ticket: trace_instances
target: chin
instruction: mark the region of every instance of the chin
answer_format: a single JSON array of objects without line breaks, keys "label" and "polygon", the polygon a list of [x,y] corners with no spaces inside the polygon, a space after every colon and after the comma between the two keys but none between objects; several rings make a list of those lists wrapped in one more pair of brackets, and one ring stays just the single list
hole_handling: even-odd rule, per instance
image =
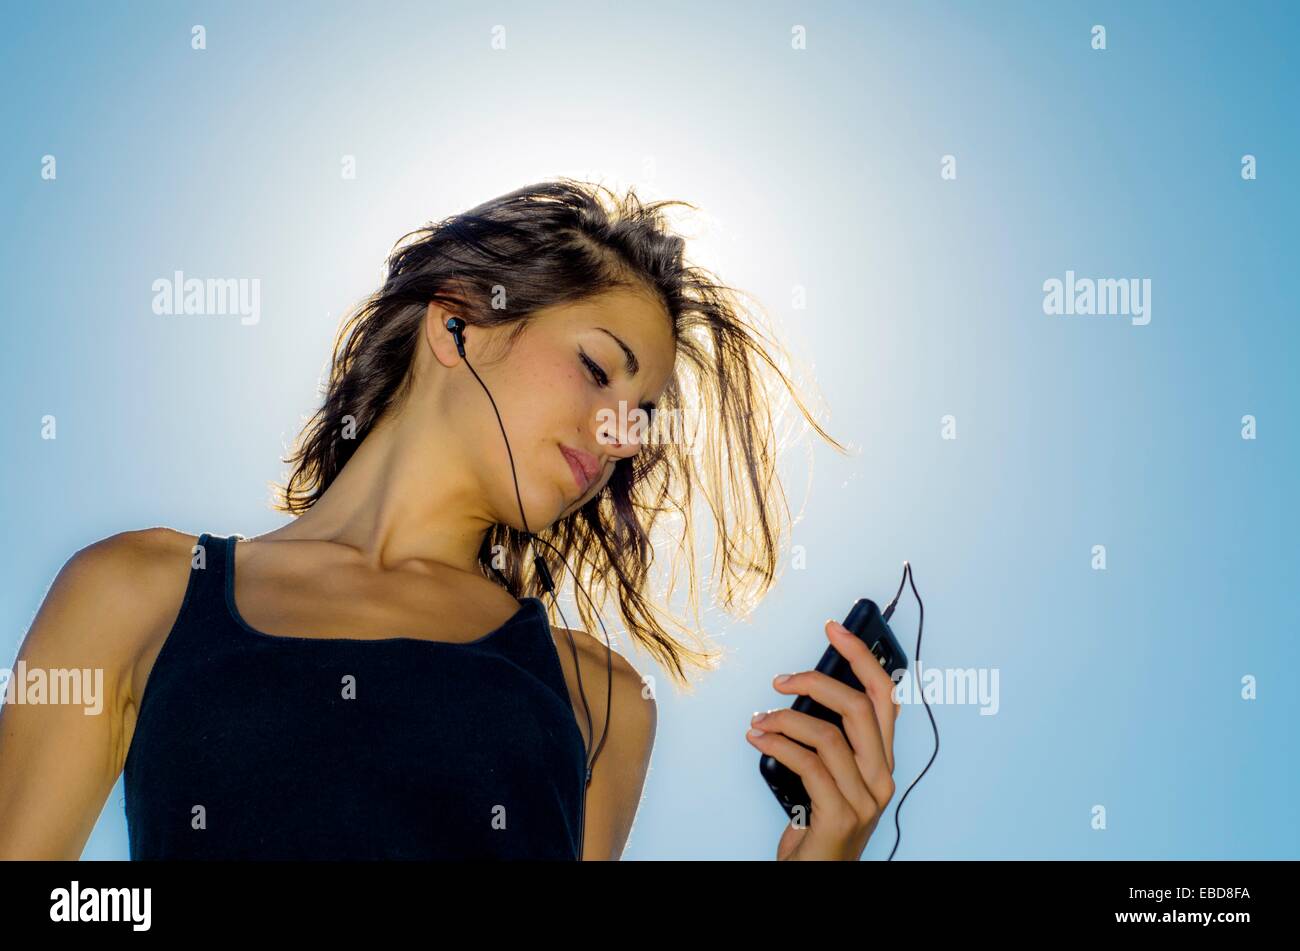
[{"label": "chin", "polygon": [[595,491],[588,491],[578,499],[574,499],[570,496],[566,496],[562,494],[558,509],[551,523],[560,521],[575,514],[595,496]]}]

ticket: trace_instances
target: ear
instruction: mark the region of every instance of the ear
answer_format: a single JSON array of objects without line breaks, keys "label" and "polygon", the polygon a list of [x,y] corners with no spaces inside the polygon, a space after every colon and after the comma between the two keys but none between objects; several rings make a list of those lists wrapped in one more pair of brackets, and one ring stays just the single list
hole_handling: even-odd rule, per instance
[{"label": "ear", "polygon": [[[430,301],[425,315],[424,332],[432,352],[439,363],[448,368],[455,366],[461,359],[455,343],[455,339],[446,326],[447,319],[457,314],[435,301]],[[467,353],[469,345],[469,333],[465,334]]]}]

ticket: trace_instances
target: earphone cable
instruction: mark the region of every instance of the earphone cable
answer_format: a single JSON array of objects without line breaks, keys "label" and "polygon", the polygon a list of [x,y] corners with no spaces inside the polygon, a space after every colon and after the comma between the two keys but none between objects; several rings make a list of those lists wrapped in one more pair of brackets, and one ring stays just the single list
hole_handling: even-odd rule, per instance
[{"label": "earphone cable", "polygon": [[[505,441],[506,446],[522,520],[524,524],[525,534],[530,541],[538,541],[554,550],[549,543],[533,534],[528,525],[523,505],[516,471],[512,453],[501,416],[490,391],[467,358],[463,357],[467,366],[490,400],[495,413]],[[586,699],[578,669],[578,659],[575,646],[572,640],[572,636],[567,633],[569,626],[557,599],[555,593],[554,585],[549,576],[549,571],[544,570],[544,564],[539,564],[544,582],[544,586],[552,598],[552,602],[561,616],[571,648],[575,666],[575,671],[578,675],[579,692],[587,720],[588,736],[594,736],[594,728],[591,718],[589,705]],[[595,756],[587,763],[585,781],[589,782],[594,768]],[[611,685],[610,692],[612,695],[612,658],[609,658]],[[607,705],[606,730],[609,710]],[[601,742],[603,746],[604,735],[603,731]],[[601,625],[603,632],[604,628],[602,620]],[[597,748],[596,755],[600,752]],[[608,636],[606,632],[607,645]]]},{"label": "earphone cable", "polygon": [[[899,822],[899,814],[907,796],[925,774],[936,759],[939,749],[939,736],[934,716],[924,695],[924,690],[921,690],[921,697],[929,718],[935,738],[935,747],[930,759],[923,770],[913,781],[900,799],[895,809],[894,815],[896,831],[896,841],[886,861],[892,861],[901,841],[901,828]],[[920,615],[915,653],[919,676],[921,643],[924,619],[924,606],[916,587],[910,564],[905,561],[903,582],[900,582],[899,594],[904,582],[909,583],[918,604]],[[898,600],[897,593],[885,616],[887,620]]]},{"label": "earphone cable", "polygon": [[[612,707],[612,644],[602,619],[587,591],[578,581],[576,574],[553,545],[532,533],[527,522],[512,452],[501,416],[489,389],[475,370],[465,354],[463,332],[466,325],[461,318],[451,317],[446,326],[456,340],[458,352],[488,397],[498,421],[506,446],[526,537],[531,541],[539,542],[554,552],[574,579],[575,588],[583,594],[601,628],[607,647],[607,700],[605,721],[600,739],[586,767],[585,784],[590,785],[594,767],[606,740]],[[544,588],[551,596],[553,604],[560,615],[571,651],[580,695],[587,722],[587,737],[595,737],[589,704],[585,695],[577,653],[566,617],[556,595],[554,582],[542,556],[535,553],[534,562]],[[498,577],[503,577],[498,569]]]}]

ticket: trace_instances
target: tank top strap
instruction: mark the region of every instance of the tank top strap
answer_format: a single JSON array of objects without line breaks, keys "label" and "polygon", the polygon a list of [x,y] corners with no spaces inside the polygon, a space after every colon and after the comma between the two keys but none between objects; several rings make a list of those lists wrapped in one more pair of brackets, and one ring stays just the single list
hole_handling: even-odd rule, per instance
[{"label": "tank top strap", "polygon": [[199,536],[190,550],[190,565],[189,580],[178,620],[178,627],[195,631],[211,630],[210,625],[225,622],[227,579],[236,536],[221,536],[205,532]]},{"label": "tank top strap", "polygon": [[199,593],[203,595],[205,601],[224,603],[226,587],[234,545],[234,536],[222,536],[204,532],[195,546],[201,551],[196,551],[191,561],[192,568],[199,576],[198,582]]}]

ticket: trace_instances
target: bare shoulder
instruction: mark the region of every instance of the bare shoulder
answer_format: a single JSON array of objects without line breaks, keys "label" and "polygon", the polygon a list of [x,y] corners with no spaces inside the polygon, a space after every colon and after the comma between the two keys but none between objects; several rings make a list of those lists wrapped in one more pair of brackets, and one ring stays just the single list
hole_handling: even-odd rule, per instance
[{"label": "bare shoulder", "polygon": [[656,713],[651,681],[618,651],[608,649],[603,639],[583,631],[564,628],[554,628],[554,638],[565,664],[566,674],[571,672],[573,650],[569,648],[569,636],[579,658],[583,686],[595,717],[597,707],[593,701],[591,685],[595,684],[603,689],[598,690],[603,721],[604,703],[612,667],[615,716],[622,722],[644,731],[648,718],[651,731]]},{"label": "bare shoulder", "polygon": [[[151,528],[121,532],[92,543],[74,553],[59,572],[51,589],[68,608],[91,609],[106,616],[133,611],[148,611],[152,605],[141,597],[174,589],[177,575],[185,583],[188,573],[188,554],[196,538],[167,528]],[[185,567],[178,571],[178,561]]]},{"label": "bare shoulder", "polygon": [[129,698],[135,663],[157,637],[165,633],[178,612],[188,582],[191,550],[198,537],[164,527],[119,532],[79,549],[66,562],[53,583],[42,611],[49,611],[60,623],[48,626],[50,634],[110,668],[124,671],[126,694]]},{"label": "bare shoulder", "polygon": [[110,612],[133,612],[148,617],[172,607],[178,608],[188,581],[191,555],[198,537],[162,527],[144,529],[125,531],[98,541],[77,552],[65,568],[73,570],[100,608]]},{"label": "bare shoulder", "polygon": [[146,563],[159,554],[187,552],[197,543],[198,536],[188,534],[164,527],[152,527],[143,529],[122,531],[90,544],[76,552],[70,561],[97,566],[102,569],[124,564],[131,568],[147,567]]}]

